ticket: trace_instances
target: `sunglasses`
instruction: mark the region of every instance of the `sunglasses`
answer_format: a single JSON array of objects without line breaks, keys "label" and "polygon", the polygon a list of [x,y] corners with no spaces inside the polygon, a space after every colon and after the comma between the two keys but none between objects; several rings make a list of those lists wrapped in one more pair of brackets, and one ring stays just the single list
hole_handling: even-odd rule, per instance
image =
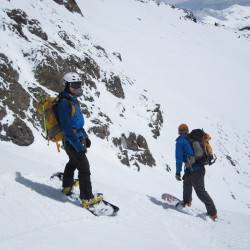
[{"label": "sunglasses", "polygon": [[80,81],[78,82],[76,82],[70,83],[70,87],[72,87],[74,89],[78,89],[82,87],[82,82]]}]

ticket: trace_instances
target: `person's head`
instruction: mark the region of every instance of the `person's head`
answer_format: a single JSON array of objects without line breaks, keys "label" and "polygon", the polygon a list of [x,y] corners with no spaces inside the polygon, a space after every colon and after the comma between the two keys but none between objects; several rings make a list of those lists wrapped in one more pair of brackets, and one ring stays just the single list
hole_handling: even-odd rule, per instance
[{"label": "person's head", "polygon": [[66,91],[71,94],[78,97],[82,95],[82,80],[79,74],[74,72],[68,72],[70,73],[66,73],[63,77],[63,81],[65,86],[65,91]]},{"label": "person's head", "polygon": [[189,131],[188,125],[183,123],[184,124],[180,124],[178,128],[178,131],[179,135],[186,135],[190,132]]}]

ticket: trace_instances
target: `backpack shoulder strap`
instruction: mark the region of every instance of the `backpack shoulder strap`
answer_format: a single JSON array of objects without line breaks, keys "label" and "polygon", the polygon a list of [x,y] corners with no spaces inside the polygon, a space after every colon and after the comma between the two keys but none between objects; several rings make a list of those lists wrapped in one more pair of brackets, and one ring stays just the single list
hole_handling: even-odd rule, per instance
[{"label": "backpack shoulder strap", "polygon": [[75,114],[76,110],[76,108],[74,104],[71,100],[72,99],[65,97],[67,96],[62,96],[60,93],[57,98],[58,99],[57,102],[58,102],[63,99],[67,100],[69,106],[71,110],[71,116],[73,116]]}]

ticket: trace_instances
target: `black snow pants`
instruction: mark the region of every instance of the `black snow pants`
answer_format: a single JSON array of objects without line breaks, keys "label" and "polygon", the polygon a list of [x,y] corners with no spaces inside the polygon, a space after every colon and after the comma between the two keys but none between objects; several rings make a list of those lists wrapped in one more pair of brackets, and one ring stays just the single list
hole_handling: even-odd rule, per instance
[{"label": "black snow pants", "polygon": [[80,158],[79,156],[73,147],[67,142],[65,142],[64,146],[67,154],[69,158],[69,160],[65,167],[63,179],[63,187],[71,187],[73,186],[74,178],[74,172],[77,168],[78,172],[79,183],[80,193],[80,199],[87,199],[87,200],[93,197],[92,190],[92,188],[90,176],[90,168],[88,160],[85,153]]},{"label": "black snow pants", "polygon": [[183,199],[184,203],[188,203],[192,201],[192,189],[193,187],[199,199],[205,204],[207,211],[208,215],[214,216],[213,215],[217,214],[217,211],[213,201],[205,189],[204,177],[205,175],[205,168],[204,170],[190,173],[185,173],[184,177],[182,178],[184,179],[183,184]]}]

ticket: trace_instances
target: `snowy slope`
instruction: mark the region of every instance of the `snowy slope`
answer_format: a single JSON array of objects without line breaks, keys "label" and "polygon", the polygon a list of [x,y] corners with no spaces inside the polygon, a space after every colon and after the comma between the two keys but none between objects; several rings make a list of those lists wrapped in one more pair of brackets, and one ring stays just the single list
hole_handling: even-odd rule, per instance
[{"label": "snowy slope", "polygon": [[[92,178],[94,190],[103,192],[106,198],[120,207],[119,215],[114,218],[96,218],[79,207],[66,201],[59,191],[59,184],[49,180],[49,176],[54,172],[62,170],[67,159],[65,153],[57,154],[54,145],[47,146],[37,130],[33,129],[35,141],[30,147],[21,147],[5,142],[0,143],[1,160],[0,175],[0,221],[2,226],[0,230],[0,249],[67,249],[72,246],[76,249],[212,249],[248,249],[250,245],[249,234],[250,211],[249,130],[250,120],[246,109],[249,105],[249,87],[250,43],[245,39],[238,39],[236,34],[231,31],[185,20],[183,12],[166,5],[157,6],[153,1],[109,0],[77,1],[84,16],[70,13],[62,6],[58,6],[52,1],[13,1],[4,1],[0,8],[19,8],[24,10],[30,18],[37,18],[50,38],[59,44],[63,44],[56,34],[59,26],[68,32],[77,46],[73,49],[64,44],[67,54],[88,52],[102,68],[102,74],[116,72],[126,83],[124,87],[126,98],[121,100],[114,97],[107,92],[101,82],[95,81],[101,94],[100,98],[96,98],[93,105],[88,104],[93,110],[92,118],[98,115],[98,107],[113,120],[110,128],[111,136],[109,140],[102,140],[91,133],[92,147],[88,154],[92,170]],[[194,194],[191,214],[181,213],[163,206],[160,200],[162,192],[168,192],[181,197],[182,185],[175,181],[174,145],[177,125],[182,122],[187,122],[193,128],[202,127],[212,135],[214,150],[219,159],[215,165],[207,168],[206,185],[217,206],[220,219],[217,224],[212,222],[204,216],[205,209]],[[127,168],[121,164],[116,155],[117,151],[110,139],[130,131],[143,134],[156,161],[156,166],[151,168],[142,165],[140,173],[133,168]],[[23,58],[22,54],[45,44],[25,31],[25,34],[32,42],[26,42],[9,32],[1,29],[1,40],[0,51],[11,59],[15,68],[19,68],[21,84],[27,89],[27,84],[38,84],[32,72],[33,62]],[[160,137],[155,139],[147,125],[150,120],[150,116],[145,109],[154,107],[155,103],[160,103],[165,117]],[[99,43],[108,54],[108,59],[93,47]],[[122,57],[122,62],[111,56],[113,52],[119,52]],[[122,107],[126,107],[125,118],[119,117]],[[13,116],[10,112],[3,122],[10,122]],[[166,163],[172,168],[171,172],[166,171]],[[91,126],[91,120],[87,118],[86,127]],[[82,35],[89,36],[89,40],[82,40]],[[3,18],[7,23],[8,19],[4,13]],[[141,96],[145,94],[149,101]]]}]

